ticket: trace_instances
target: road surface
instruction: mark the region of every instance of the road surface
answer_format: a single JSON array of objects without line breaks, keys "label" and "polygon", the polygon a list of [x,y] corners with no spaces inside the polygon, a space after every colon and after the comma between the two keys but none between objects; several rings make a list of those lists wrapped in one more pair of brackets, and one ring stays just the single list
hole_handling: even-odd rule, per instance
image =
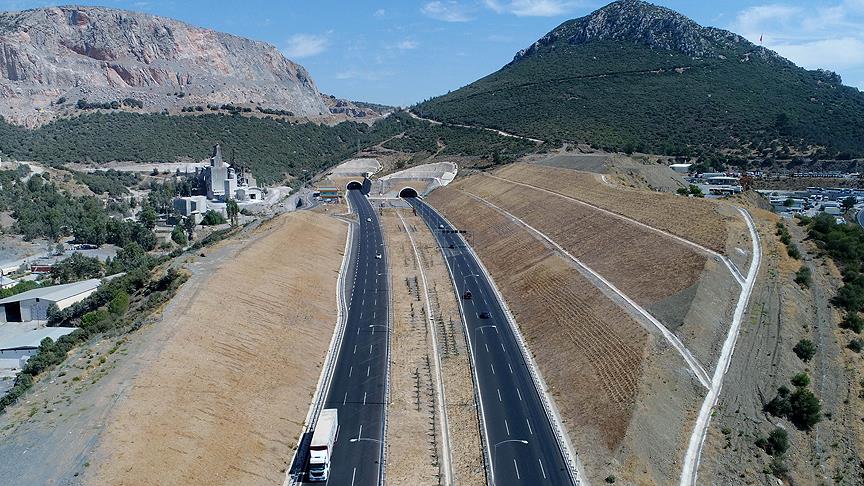
[{"label": "road surface", "polygon": [[339,431],[331,462],[331,474],[327,484],[365,486],[378,485],[382,482],[384,426],[385,421],[389,325],[388,318],[388,283],[385,249],[377,215],[367,199],[359,190],[349,190],[347,196],[359,219],[359,228],[354,234],[353,252],[346,282],[351,288],[346,290],[349,302],[344,336],[335,365],[323,408],[338,408]]},{"label": "road surface", "polygon": [[[465,240],[439,215],[418,198],[408,198],[409,202],[432,230],[444,254],[451,271],[458,294],[462,296],[466,290],[472,293],[472,299],[461,299],[479,394],[481,412],[484,424],[483,430],[490,483],[498,485],[573,485],[573,480],[518,343],[502,307],[478,263],[466,247]],[[488,317],[480,315],[488,312]]]}]

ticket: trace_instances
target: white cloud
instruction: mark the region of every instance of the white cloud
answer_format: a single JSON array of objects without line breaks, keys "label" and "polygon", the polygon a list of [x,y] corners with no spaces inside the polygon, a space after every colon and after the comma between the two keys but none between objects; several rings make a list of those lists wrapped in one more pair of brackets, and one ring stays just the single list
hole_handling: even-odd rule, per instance
[{"label": "white cloud", "polygon": [[395,45],[396,49],[401,50],[410,50],[414,49],[418,46],[417,42],[410,40],[404,40]]},{"label": "white cloud", "polygon": [[864,0],[835,0],[830,4],[800,6],[787,3],[774,3],[750,7],[739,12],[735,19],[728,27],[756,44],[763,38],[762,44],[807,69],[824,68],[839,72],[845,78],[852,76],[849,80],[852,84],[858,84],[864,76],[864,32],[861,28],[864,23]]},{"label": "white cloud", "polygon": [[382,18],[386,17],[387,13],[385,9],[377,9],[373,14],[374,17],[378,18]]},{"label": "white cloud", "polygon": [[470,8],[456,1],[432,1],[424,4],[420,12],[433,19],[449,22],[465,22],[469,21],[473,18],[470,14]]},{"label": "white cloud", "polygon": [[489,8],[497,13],[509,13],[518,16],[559,16],[570,12],[579,5],[573,1],[551,0],[511,0],[504,2],[497,0],[484,0],[484,4]]},{"label": "white cloud", "polygon": [[290,37],[282,52],[289,58],[301,58],[310,57],[322,53],[328,48],[329,42],[326,36],[321,35],[303,34],[295,34]]},{"label": "white cloud", "polygon": [[352,80],[377,81],[392,76],[392,72],[384,70],[375,70],[351,68],[347,70],[340,72],[335,75],[336,79],[343,80]]}]

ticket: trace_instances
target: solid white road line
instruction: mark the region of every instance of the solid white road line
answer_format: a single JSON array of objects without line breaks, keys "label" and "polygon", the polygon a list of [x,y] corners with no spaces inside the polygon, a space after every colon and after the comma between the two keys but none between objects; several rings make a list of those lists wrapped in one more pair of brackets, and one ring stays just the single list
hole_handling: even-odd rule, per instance
[{"label": "solid white road line", "polygon": [[353,367],[352,365],[349,369],[348,377],[351,377],[353,372]]},{"label": "solid white road line", "polygon": [[513,374],[513,370],[512,367],[508,361],[508,367],[511,374]]}]

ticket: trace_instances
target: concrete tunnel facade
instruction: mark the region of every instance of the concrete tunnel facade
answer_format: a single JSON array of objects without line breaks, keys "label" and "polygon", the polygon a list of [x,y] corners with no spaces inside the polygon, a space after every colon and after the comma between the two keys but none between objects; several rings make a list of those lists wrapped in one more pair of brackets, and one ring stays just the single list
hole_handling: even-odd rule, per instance
[{"label": "concrete tunnel facade", "polygon": [[399,193],[399,197],[402,198],[415,198],[419,196],[417,191],[413,188],[409,187],[404,187],[406,188],[401,189]]}]

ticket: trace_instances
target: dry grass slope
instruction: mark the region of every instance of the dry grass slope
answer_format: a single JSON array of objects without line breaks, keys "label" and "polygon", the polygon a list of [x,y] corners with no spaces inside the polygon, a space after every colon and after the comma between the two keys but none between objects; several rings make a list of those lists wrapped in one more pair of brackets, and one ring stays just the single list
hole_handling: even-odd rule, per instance
[{"label": "dry grass slope", "polygon": [[[679,197],[671,194],[636,190],[604,184],[597,176],[572,170],[531,164],[511,164],[495,172],[497,176],[531,185],[537,185],[551,191],[566,195],[631,218],[651,226],[692,241],[723,254],[726,249],[728,217],[720,214],[716,203],[709,200]],[[622,197],[622,191],[626,191],[626,197]]]},{"label": "dry grass slope", "polygon": [[90,484],[138,485],[151,484],[193,484],[268,485],[281,483],[307,411],[336,320],[335,286],[347,229],[346,224],[320,214],[303,212],[290,214],[268,224],[258,238],[215,271],[174,318],[178,320],[173,338],[166,342],[157,360],[144,364],[116,406],[93,460],[87,479]]}]

